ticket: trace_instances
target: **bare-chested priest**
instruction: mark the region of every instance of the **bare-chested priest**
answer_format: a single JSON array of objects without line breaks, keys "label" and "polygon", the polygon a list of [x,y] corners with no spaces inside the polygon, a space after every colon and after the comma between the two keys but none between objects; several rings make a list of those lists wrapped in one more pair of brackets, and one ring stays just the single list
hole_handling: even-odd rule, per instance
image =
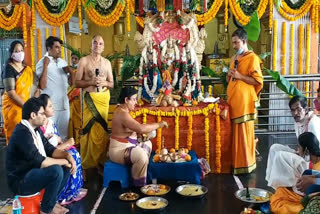
[{"label": "bare-chested priest", "polygon": [[135,106],[137,102],[137,92],[134,88],[130,87],[126,87],[121,90],[119,98],[119,104],[116,108],[113,115],[112,126],[112,133],[110,137],[109,154],[111,160],[117,163],[124,164],[132,165],[131,173],[133,180],[134,186],[142,186],[146,184],[146,178],[149,159],[150,154],[152,147],[151,141],[137,142],[137,134],[147,134],[159,128],[166,127],[168,126],[166,122],[162,121],[158,123],[146,124],[141,124],[134,119],[132,117],[129,112],[134,110]]},{"label": "bare-chested priest", "polygon": [[114,87],[113,80],[112,69],[110,61],[101,56],[101,55],[104,50],[104,39],[99,35],[93,36],[91,47],[91,54],[80,59],[75,78],[75,86],[84,90],[83,96],[82,127],[82,134],[80,140],[80,151],[82,162],[82,166],[85,172],[86,169],[96,167],[99,169],[103,166],[106,159],[107,143],[108,139],[107,130],[107,123],[109,106],[110,94],[109,89]]}]

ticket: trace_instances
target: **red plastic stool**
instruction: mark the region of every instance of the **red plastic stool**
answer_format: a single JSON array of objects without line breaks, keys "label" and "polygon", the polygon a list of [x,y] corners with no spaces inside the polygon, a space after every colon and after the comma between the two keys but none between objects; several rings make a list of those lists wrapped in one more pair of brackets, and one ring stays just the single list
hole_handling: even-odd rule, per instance
[{"label": "red plastic stool", "polygon": [[37,193],[32,195],[24,196],[18,195],[18,197],[21,203],[22,209],[22,214],[39,214],[40,212],[40,201],[41,201],[40,197],[40,193],[39,192]]}]

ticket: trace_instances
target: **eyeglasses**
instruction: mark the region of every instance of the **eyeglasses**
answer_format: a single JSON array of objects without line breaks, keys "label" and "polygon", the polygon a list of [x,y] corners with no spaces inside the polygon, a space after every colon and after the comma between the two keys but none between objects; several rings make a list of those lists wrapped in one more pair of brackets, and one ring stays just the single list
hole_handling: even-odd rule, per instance
[{"label": "eyeglasses", "polygon": [[291,111],[291,113],[295,113],[297,111],[299,113],[300,113],[305,109],[303,108],[299,106],[300,107],[298,107],[294,109],[290,109]]}]

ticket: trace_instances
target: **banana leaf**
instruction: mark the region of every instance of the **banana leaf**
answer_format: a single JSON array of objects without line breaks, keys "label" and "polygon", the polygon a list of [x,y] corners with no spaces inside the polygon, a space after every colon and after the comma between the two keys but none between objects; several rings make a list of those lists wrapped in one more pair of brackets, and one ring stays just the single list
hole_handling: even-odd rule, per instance
[{"label": "banana leaf", "polygon": [[123,58],[123,54],[119,53],[114,53],[116,54],[109,55],[105,57],[111,62],[116,59],[121,58]]},{"label": "banana leaf", "polygon": [[256,11],[251,15],[250,20],[250,22],[246,25],[244,26],[244,30],[246,31],[248,36],[248,40],[255,42],[258,40],[260,33],[261,29],[260,27],[260,23],[257,11]]},{"label": "banana leaf", "polygon": [[136,70],[139,68],[140,60],[141,55],[139,54],[135,56],[124,56],[123,67],[122,65],[121,72],[121,76],[122,84],[127,80],[132,77],[134,76]]},{"label": "banana leaf", "polygon": [[259,57],[262,61],[266,59],[267,57],[272,55],[272,53],[270,52],[264,52],[266,53],[261,53],[259,56]]},{"label": "banana leaf", "polygon": [[276,80],[276,85],[279,89],[283,91],[287,94],[291,96],[304,96],[298,89],[285,78],[281,76],[281,74],[277,71],[273,71],[266,68],[262,69],[267,73],[275,80]]},{"label": "banana leaf", "polygon": [[82,57],[89,55],[88,53],[83,53],[80,51],[72,47],[72,46],[65,42],[63,45],[64,47],[73,53],[77,56],[79,57],[79,59]]},{"label": "banana leaf", "polygon": [[[226,80],[226,78],[227,72],[221,72],[220,74],[214,71],[210,68],[205,66],[202,66],[201,71],[201,72],[206,74],[211,77],[217,77],[221,79],[219,80],[223,83],[224,89],[225,91],[226,89],[228,84]],[[219,60],[219,64],[223,66],[223,70],[227,69],[228,71],[229,67],[229,66],[225,64],[223,60]]]}]

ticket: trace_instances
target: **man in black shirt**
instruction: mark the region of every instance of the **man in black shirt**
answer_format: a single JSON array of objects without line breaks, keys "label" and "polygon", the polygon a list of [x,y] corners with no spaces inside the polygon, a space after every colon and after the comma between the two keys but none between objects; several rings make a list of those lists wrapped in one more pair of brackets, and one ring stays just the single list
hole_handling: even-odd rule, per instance
[{"label": "man in black shirt", "polygon": [[30,195],[39,192],[43,189],[46,189],[42,200],[40,213],[65,213],[69,210],[61,206],[56,203],[59,194],[66,184],[70,175],[76,173],[76,164],[71,154],[61,150],[57,149],[51,145],[43,135],[41,130],[39,128],[44,122],[46,118],[42,102],[37,98],[31,98],[23,105],[22,112],[22,122],[16,126],[10,139],[9,145],[7,149],[6,164],[8,183],[10,188],[14,194],[23,195]]}]

